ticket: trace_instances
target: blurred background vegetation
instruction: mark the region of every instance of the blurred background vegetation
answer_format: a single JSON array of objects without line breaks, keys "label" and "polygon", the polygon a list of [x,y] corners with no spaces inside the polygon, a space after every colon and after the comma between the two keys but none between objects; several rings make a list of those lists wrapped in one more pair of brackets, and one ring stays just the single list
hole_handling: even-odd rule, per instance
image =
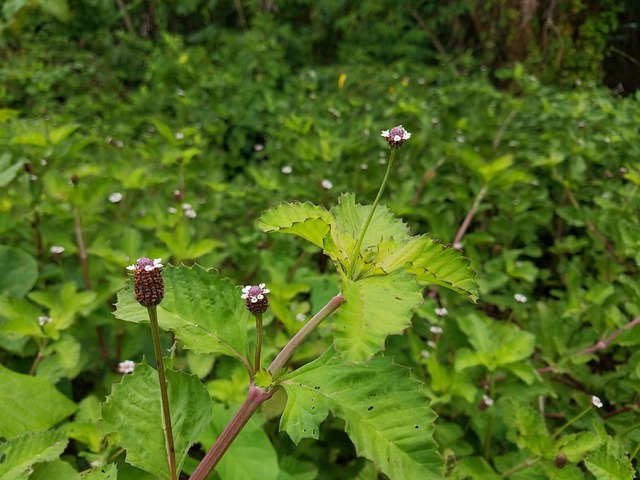
[{"label": "blurred background vegetation", "polygon": [[[0,362],[14,371],[43,377],[80,405],[84,422],[100,417],[90,407],[109,395],[119,361],[153,356],[143,327],[113,320],[115,293],[125,285],[124,267],[143,255],[216,267],[240,284],[266,281],[271,289],[271,328],[264,354],[271,355],[300,327],[299,317],[317,311],[338,289],[336,278],[321,253],[290,238],[268,237],[256,230],[255,219],[274,202],[298,200],[333,205],[341,192],[355,191],[361,204],[374,200],[388,152],[380,131],[402,123],[411,134],[383,201],[418,234],[428,233],[446,243],[453,242],[471,209],[475,215],[460,243],[477,274],[482,299],[477,307],[449,292],[429,291],[408,335],[388,341],[387,351],[421,378],[439,416],[437,435],[450,474],[457,478],[494,478],[532,458],[544,458],[528,471],[542,476],[508,478],[550,478],[556,454],[537,445],[539,399],[545,397],[549,432],[577,415],[593,393],[605,400],[606,415],[586,417],[572,428],[592,432],[590,421],[599,421],[631,457],[607,450],[603,455],[621,468],[624,479],[640,444],[640,428],[630,428],[640,401],[640,333],[627,329],[604,351],[584,351],[640,315],[639,138],[640,113],[639,2],[607,0],[290,1],[264,0],[3,0],[1,4],[0,39],[0,259],[8,272],[0,282]],[[324,472],[317,478],[375,478],[374,465],[356,457],[336,419],[318,444],[305,442],[298,450],[277,431],[277,420],[263,424],[283,466],[292,457]],[[456,365],[455,351],[482,348],[472,341],[484,330],[504,341],[489,321],[508,321],[536,337],[535,353],[510,369]],[[231,404],[242,400],[247,378],[226,359],[200,358],[185,352],[176,356],[176,365],[200,375],[216,401]],[[67,461],[80,470],[110,457],[116,447],[100,444],[98,431],[71,431]],[[327,344],[329,333],[323,330],[297,358],[298,364],[316,357]],[[579,478],[595,478],[583,461],[588,449],[569,459]],[[478,409],[489,384],[499,409]],[[121,478],[145,478],[139,472],[122,465]],[[37,316],[51,317],[51,323],[38,326]],[[449,314],[438,317],[435,307],[447,307]],[[525,304],[514,300],[516,292],[529,298]],[[279,414],[277,404],[265,418]]]}]

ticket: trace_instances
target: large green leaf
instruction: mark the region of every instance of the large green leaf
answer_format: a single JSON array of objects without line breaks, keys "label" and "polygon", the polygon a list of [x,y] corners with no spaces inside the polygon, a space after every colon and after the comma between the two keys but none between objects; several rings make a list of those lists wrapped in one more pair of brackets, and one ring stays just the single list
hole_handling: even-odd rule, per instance
[{"label": "large green leaf", "polygon": [[634,469],[628,455],[618,441],[610,437],[608,437],[606,442],[597,450],[591,454],[585,459],[584,463],[588,470],[599,480],[632,480],[635,476]]},{"label": "large green leaf", "polygon": [[[81,480],[81,478],[79,474],[70,464],[59,459],[58,459],[45,463],[41,463],[34,466],[32,475],[29,478],[29,480]],[[86,477],[82,477],[82,480],[87,480]]]},{"label": "large green leaf", "polygon": [[364,362],[384,348],[384,343],[387,336],[400,333],[410,325],[413,311],[422,303],[421,287],[416,281],[414,276],[400,270],[388,275],[364,278],[356,282],[342,277],[341,291],[346,301],[334,315],[333,324],[336,349],[341,352],[346,362]]},{"label": "large green leaf", "polygon": [[5,293],[14,297],[22,297],[28,293],[35,284],[38,276],[37,262],[31,255],[19,249],[7,246],[0,245],[0,263],[2,266],[2,275],[0,275],[0,294]]},{"label": "large green leaf", "polygon": [[[219,353],[238,358],[246,358],[248,349],[246,327],[248,315],[245,304],[241,297],[241,288],[233,284],[229,279],[222,278],[215,269],[207,270],[198,265],[187,267],[183,265],[179,267],[167,266],[163,271],[163,278],[165,282],[165,298],[158,307],[159,326],[165,330],[172,330],[183,343],[184,347],[199,353]],[[148,322],[148,311],[135,301],[132,289],[119,292],[115,315],[120,319],[133,322]]]},{"label": "large green leaf", "polygon": [[469,260],[462,256],[461,252],[432,239],[426,235],[415,237],[404,242],[386,241],[379,243],[374,263],[384,271],[388,273],[402,267],[416,275],[419,282],[436,284],[452,290],[465,296],[474,303],[478,297],[478,286],[474,280],[475,272],[469,267]]},{"label": "large green leaf", "polygon": [[285,430],[296,444],[303,438],[318,438],[320,424],[326,417],[329,411],[346,422],[346,430],[357,448],[358,454],[374,461],[380,470],[395,480],[432,479],[441,478],[440,471],[442,463],[432,438],[435,416],[422,392],[422,385],[411,377],[408,370],[395,364],[389,359],[380,355],[366,365],[345,365],[338,353],[331,349],[315,361],[288,375],[283,384],[288,396],[287,404],[280,423],[281,430]]},{"label": "large green leaf", "polygon": [[[147,471],[163,479],[169,479],[168,465],[163,432],[163,418],[161,410],[160,392],[157,372],[145,363],[137,364],[133,374],[124,376],[121,383],[114,385],[113,390],[102,407],[102,420],[99,426],[103,435],[113,432],[119,433],[122,446],[127,450],[127,462],[139,468]],[[166,374],[168,394],[178,470],[182,466],[189,448],[196,440],[211,418],[212,402],[206,389],[196,376],[167,369]]]},{"label": "large green leaf", "polygon": [[24,433],[49,429],[59,422],[73,413],[76,409],[76,405],[53,386],[48,380],[14,372],[0,365],[0,406],[0,436],[11,438]]},{"label": "large green leaf", "polygon": [[474,350],[462,349],[457,354],[455,366],[457,370],[482,365],[492,372],[501,367],[506,366],[526,359],[532,354],[535,346],[535,335],[521,330],[513,324],[493,321],[478,314],[472,313],[458,317],[458,323]]},{"label": "large green leaf", "polygon": [[[26,479],[29,475],[28,471],[31,466],[37,463],[51,461],[58,458],[67,446],[68,440],[60,431],[54,430],[49,431],[25,434],[0,444],[0,457],[3,461],[0,464],[0,478],[10,480]],[[5,386],[0,380],[0,384]]]},{"label": "large green leaf", "polygon": [[[274,447],[257,418],[253,417],[246,425],[217,465],[215,471],[221,480],[277,480],[279,473],[278,456]],[[238,408],[226,408],[221,405],[215,405],[212,422],[198,440],[206,447],[212,446],[215,441],[232,419]]]},{"label": "large green leaf", "polygon": [[265,232],[277,232],[293,234],[301,237],[322,248],[324,245],[324,240],[330,228],[332,217],[325,208],[308,203],[284,203],[275,207],[263,213],[259,220],[258,224],[259,228]]}]

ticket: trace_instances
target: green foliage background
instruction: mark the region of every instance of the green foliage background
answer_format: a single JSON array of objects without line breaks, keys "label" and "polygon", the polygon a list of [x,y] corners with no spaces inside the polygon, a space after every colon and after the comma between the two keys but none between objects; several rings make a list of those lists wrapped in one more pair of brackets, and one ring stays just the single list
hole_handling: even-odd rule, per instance
[{"label": "green foliage background", "polygon": [[[265,281],[271,290],[265,356],[271,356],[338,290],[338,277],[316,247],[282,235],[265,235],[255,225],[262,212],[282,201],[309,201],[331,208],[343,192],[356,192],[358,203],[371,203],[384,172],[387,148],[378,133],[401,122],[413,135],[402,151],[383,201],[412,231],[451,243],[472,206],[477,207],[461,246],[477,274],[481,298],[476,306],[450,291],[428,289],[409,330],[386,341],[386,354],[419,377],[437,415],[436,438],[446,474],[452,478],[632,478],[637,467],[640,327],[624,328],[640,315],[639,262],[640,96],[602,88],[604,59],[621,15],[638,9],[634,2],[539,2],[538,9],[524,10],[525,1],[377,2],[191,1],[7,0],[2,3],[2,43],[0,75],[0,265],[0,407],[0,458],[9,451],[14,462],[0,461],[0,478],[73,478],[97,465],[86,478],[115,478],[114,460],[121,478],[152,478],[115,456],[122,440],[97,429],[101,403],[120,380],[117,362],[153,356],[146,326],[117,321],[113,315],[116,293],[125,286],[124,267],[143,255],[163,258],[165,263],[214,266],[238,285]],[[297,446],[278,430],[278,417],[285,409],[284,395],[270,400],[239,449],[258,445],[272,478],[379,478],[375,464],[356,456],[338,411],[324,423],[317,442],[303,438]],[[247,378],[241,366],[216,354],[200,355],[178,348],[173,367],[198,375],[224,414],[243,401]],[[316,359],[328,347],[330,322],[294,357],[294,367]],[[223,479],[250,478],[228,463],[216,475]],[[2,416],[11,407],[28,407],[19,422]],[[200,438],[206,445],[222,427],[212,423]],[[589,408],[592,394],[604,400],[603,409]],[[569,460],[565,469],[555,467],[560,453]],[[184,460],[189,472],[201,451]],[[525,304],[514,300],[516,292],[529,298]],[[485,394],[495,402],[486,409]]]}]

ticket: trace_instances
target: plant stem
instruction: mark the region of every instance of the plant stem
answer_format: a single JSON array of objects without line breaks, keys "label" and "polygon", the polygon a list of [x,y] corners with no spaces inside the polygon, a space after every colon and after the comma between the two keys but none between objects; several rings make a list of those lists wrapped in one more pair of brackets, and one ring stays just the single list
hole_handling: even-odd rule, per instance
[{"label": "plant stem", "polygon": [[[493,430],[493,412],[488,412],[487,424],[486,433],[484,444],[484,455],[485,459],[490,459],[490,450],[492,438]],[[494,400],[495,386],[495,378],[492,373],[489,380],[489,397]]]},{"label": "plant stem", "polygon": [[258,372],[260,370],[261,356],[262,334],[262,315],[261,313],[255,316],[256,326],[256,342],[254,364],[254,372]]},{"label": "plant stem", "polygon": [[572,419],[568,421],[555,432],[552,436],[552,438],[555,438],[559,436],[559,434],[571,425],[584,416],[589,412],[592,410],[592,406],[589,406],[583,411],[575,417]]},{"label": "plant stem", "polygon": [[340,293],[331,299],[321,310],[300,329],[283,348],[267,369],[273,376],[281,369],[291,357],[296,348],[308,337],[317,326],[342,305],[344,298]]},{"label": "plant stem", "polygon": [[165,439],[170,476],[171,480],[177,480],[175,449],[172,428],[167,391],[167,387],[160,338],[156,306],[147,307],[149,315],[154,348],[161,395],[161,399],[163,414]]},{"label": "plant stem", "polygon": [[263,402],[271,398],[274,392],[265,392],[260,388],[251,383],[247,397],[231,421],[225,428],[212,447],[189,478],[192,480],[205,480],[209,474],[215,467],[245,425]]},{"label": "plant stem", "polygon": [[517,472],[525,468],[527,468],[531,466],[540,460],[540,458],[536,458],[532,459],[528,459],[506,471],[502,473],[500,477],[503,478],[509,478],[512,474]]},{"label": "plant stem", "polygon": [[350,263],[347,277],[352,279],[353,274],[356,263],[356,259],[360,252],[360,249],[369,226],[376,209],[379,203],[386,186],[392,167],[397,155],[397,148],[391,148],[389,160],[386,172],[376,197],[361,232],[356,244],[353,249],[350,256]]}]

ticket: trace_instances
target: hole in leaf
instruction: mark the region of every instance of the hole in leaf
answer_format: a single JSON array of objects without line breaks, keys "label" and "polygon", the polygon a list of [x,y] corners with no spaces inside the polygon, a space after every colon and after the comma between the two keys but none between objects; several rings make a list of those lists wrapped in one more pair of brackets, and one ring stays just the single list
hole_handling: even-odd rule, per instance
[{"label": "hole in leaf", "polygon": [[415,429],[419,429],[419,426],[417,425],[414,426]]},{"label": "hole in leaf", "polygon": [[374,406],[369,406],[368,409],[368,411],[372,411],[374,408]]}]

